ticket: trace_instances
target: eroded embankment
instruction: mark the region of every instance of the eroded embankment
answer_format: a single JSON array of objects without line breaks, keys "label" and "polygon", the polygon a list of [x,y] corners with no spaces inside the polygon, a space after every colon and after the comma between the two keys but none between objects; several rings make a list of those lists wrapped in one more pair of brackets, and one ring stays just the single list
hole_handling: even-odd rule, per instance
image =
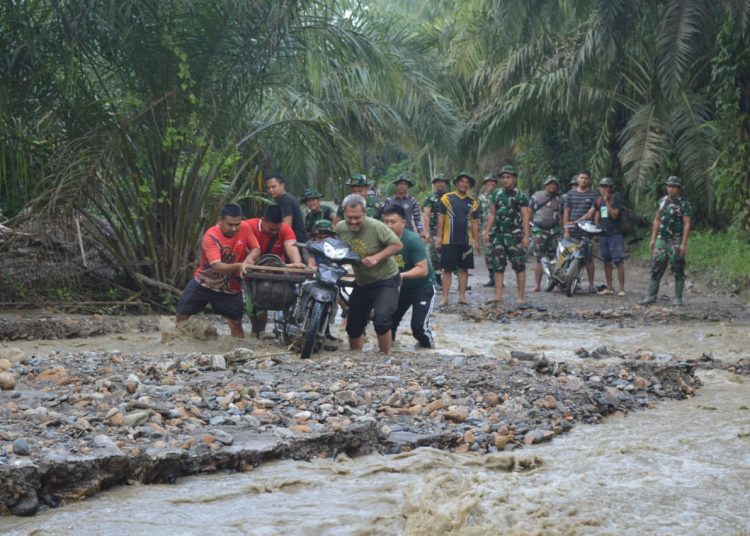
[{"label": "eroded embankment", "polygon": [[664,399],[680,399],[691,395],[701,384],[694,374],[698,363],[644,351],[632,355],[589,352],[595,358],[558,363],[536,354],[515,351],[512,358],[403,352],[395,355],[328,353],[315,360],[301,361],[291,354],[261,354],[249,349],[237,349],[225,354],[183,353],[61,352],[43,356],[16,355],[5,374],[13,377],[0,392],[0,513],[34,514],[41,504],[55,506],[83,498],[105,488],[129,482],[171,482],[183,475],[220,470],[246,470],[267,460],[377,451],[392,453],[427,445],[459,452],[502,452],[548,440],[580,423],[598,422],[605,415],[649,407]]}]

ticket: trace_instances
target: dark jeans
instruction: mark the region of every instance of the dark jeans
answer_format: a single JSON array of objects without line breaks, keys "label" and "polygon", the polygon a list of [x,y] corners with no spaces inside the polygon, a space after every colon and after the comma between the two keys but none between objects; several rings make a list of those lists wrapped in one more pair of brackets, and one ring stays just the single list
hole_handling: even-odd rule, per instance
[{"label": "dark jeans", "polygon": [[408,309],[412,307],[411,326],[412,334],[418,342],[420,347],[427,348],[435,348],[434,339],[430,329],[429,322],[434,300],[434,287],[430,286],[419,290],[408,292],[401,291],[398,302],[398,306],[392,320],[392,335],[395,341],[396,331],[401,320]]}]

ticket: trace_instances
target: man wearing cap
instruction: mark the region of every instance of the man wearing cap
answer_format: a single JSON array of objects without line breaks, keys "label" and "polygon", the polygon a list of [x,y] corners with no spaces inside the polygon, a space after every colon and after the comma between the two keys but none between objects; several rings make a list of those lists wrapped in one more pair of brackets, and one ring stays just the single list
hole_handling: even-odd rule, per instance
[{"label": "man wearing cap", "polygon": [[[584,221],[587,215],[598,197],[597,193],[590,189],[591,179],[591,172],[587,170],[582,170],[578,173],[577,180],[577,187],[571,190],[567,193],[563,215],[563,233],[564,237],[579,240],[583,237],[583,232],[575,224],[579,221]],[[593,258],[593,248],[590,248],[590,254],[586,264],[586,268],[588,280],[588,293],[596,293],[594,285],[595,268]]]},{"label": "man wearing cap", "polygon": [[442,284],[442,298],[441,305],[447,305],[449,292],[452,280],[452,272],[458,271],[458,303],[468,305],[466,294],[468,283],[468,270],[474,268],[472,241],[479,247],[478,226],[478,204],[469,194],[469,189],[475,187],[476,181],[472,176],[465,172],[460,172],[454,180],[455,191],[443,195],[439,206],[437,227],[438,233],[435,239],[435,246],[441,249],[441,263],[443,271]]},{"label": "man wearing cap", "polygon": [[669,264],[675,277],[675,284],[673,305],[679,306],[683,304],[683,295],[685,279],[685,258],[687,251],[687,243],[691,228],[693,209],[690,203],[682,198],[682,183],[678,177],[670,176],[666,181],[667,193],[659,202],[657,210],[652,226],[652,234],[650,245],[652,252],[650,283],[647,296],[641,303],[645,305],[654,303],[657,297],[660,281]]},{"label": "man wearing cap", "polygon": [[525,274],[526,250],[529,246],[530,236],[528,197],[516,188],[517,173],[513,165],[505,165],[498,174],[500,186],[492,195],[487,225],[483,239],[492,252],[489,263],[494,276],[495,297],[487,303],[503,303],[504,271],[509,261],[516,274],[518,302],[525,303]]},{"label": "man wearing cap", "polygon": [[386,200],[385,207],[394,204],[399,205],[404,210],[406,221],[406,228],[411,231],[417,233],[420,238],[423,238],[425,234],[420,208],[417,199],[412,195],[408,193],[408,189],[413,186],[412,180],[405,174],[400,174],[393,182],[395,189],[395,194]]},{"label": "man wearing cap", "polygon": [[[348,179],[344,183],[350,187],[350,193],[358,195],[362,197],[366,200],[366,216],[379,220],[381,220],[382,211],[384,204],[374,196],[369,193],[371,183],[365,175],[357,173],[353,175]],[[344,215],[343,206],[340,206],[336,214],[336,223],[344,219]]]},{"label": "man wearing cap", "polygon": [[315,223],[320,220],[327,220],[331,222],[333,221],[333,212],[331,208],[326,205],[321,205],[321,201],[322,195],[317,190],[309,188],[303,192],[302,202],[306,205],[308,212],[305,218],[305,228],[308,234],[312,233]]},{"label": "man wearing cap", "polygon": [[592,208],[595,223],[603,230],[599,237],[600,251],[603,262],[606,282],[606,287],[597,293],[601,295],[609,295],[614,294],[613,283],[613,273],[612,265],[617,265],[619,289],[618,296],[625,296],[624,284],[625,280],[624,261],[624,239],[621,228],[621,221],[620,214],[624,203],[619,195],[614,192],[614,181],[608,177],[604,177],[599,182],[599,196]]},{"label": "man wearing cap", "polygon": [[429,231],[424,234],[425,242],[428,246],[433,267],[436,272],[436,283],[439,290],[442,286],[442,279],[440,257],[438,250],[434,243],[434,238],[438,235],[437,226],[437,222],[441,198],[446,193],[447,181],[443,174],[437,174],[432,178],[433,191],[422,203],[422,220],[426,225],[429,221]]},{"label": "man wearing cap", "polygon": [[[489,213],[491,196],[497,187],[497,178],[494,174],[489,174],[484,177],[483,184],[483,191],[479,194],[478,199],[479,214],[480,236],[484,236],[484,233],[487,227],[487,220]],[[483,286],[488,287],[494,287],[494,277],[488,262],[487,266],[489,273],[489,281]],[[483,244],[483,253],[486,260],[490,259],[491,253],[488,247]]]},{"label": "man wearing cap", "polygon": [[357,194],[351,194],[343,200],[344,220],[336,225],[335,230],[340,239],[349,243],[351,249],[362,257],[361,263],[353,267],[355,279],[355,284],[349,300],[349,312],[346,329],[351,349],[362,350],[364,343],[364,334],[371,312],[373,324],[377,337],[379,349],[382,353],[389,353],[392,345],[391,328],[392,318],[397,308],[399,288],[401,281],[398,266],[393,256],[401,251],[403,245],[396,235],[382,222],[366,216],[366,200]]},{"label": "man wearing cap", "polygon": [[562,208],[562,201],[559,192],[559,178],[549,175],[543,183],[544,189],[536,192],[532,195],[529,204],[533,224],[531,229],[532,237],[532,250],[536,259],[534,292],[541,291],[542,268],[541,259],[545,257],[550,260],[554,260],[556,255],[556,246],[562,234],[561,220]]}]

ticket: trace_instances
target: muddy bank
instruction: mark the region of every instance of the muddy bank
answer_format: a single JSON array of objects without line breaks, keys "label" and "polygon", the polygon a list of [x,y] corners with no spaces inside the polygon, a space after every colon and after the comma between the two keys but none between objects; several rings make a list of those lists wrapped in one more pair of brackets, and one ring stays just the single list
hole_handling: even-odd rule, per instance
[{"label": "muddy bank", "polygon": [[113,333],[144,332],[150,332],[158,330],[158,318],[141,317],[137,318],[118,317],[98,315],[85,316],[35,315],[31,316],[10,314],[2,314],[0,318],[0,341],[35,340],[41,339],[48,340],[78,338],[84,338]]},{"label": "muddy bank", "polygon": [[404,352],[392,355],[329,353],[316,360],[300,361],[292,354],[240,348],[223,354],[189,353],[56,352],[46,356],[17,354],[4,375],[13,379],[0,394],[0,513],[34,514],[41,505],[57,506],[86,497],[104,488],[128,482],[170,482],[182,475],[221,470],[246,470],[269,459],[313,457],[366,452],[397,453],[423,445],[459,452],[495,453],[547,441],[581,423],[596,423],[606,416],[654,406],[659,400],[688,398],[701,385],[694,372],[699,363],[643,351],[631,355],[609,353],[603,348],[587,350],[589,357],[574,362],[552,361],[542,355],[518,350],[508,359],[474,355]]}]

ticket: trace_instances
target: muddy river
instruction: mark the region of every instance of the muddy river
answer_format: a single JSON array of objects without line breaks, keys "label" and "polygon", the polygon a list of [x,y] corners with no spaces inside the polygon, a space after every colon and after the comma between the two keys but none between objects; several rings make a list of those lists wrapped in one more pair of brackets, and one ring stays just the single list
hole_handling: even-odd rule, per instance
[{"label": "muddy river", "polygon": [[[76,504],[40,513],[35,518],[0,518],[1,534],[426,534],[749,534],[750,526],[750,378],[712,369],[699,374],[705,385],[690,400],[665,402],[652,410],[607,418],[603,424],[579,427],[547,444],[494,455],[456,454],[425,448],[394,456],[369,455],[364,457],[273,462],[246,473],[184,478],[175,485],[123,486]],[[463,322],[457,315],[443,315],[437,331],[438,342],[464,353],[501,355],[516,348],[543,352],[557,359],[575,359],[576,348],[605,345],[622,353],[648,348],[659,354],[698,358],[704,353],[728,362],[748,356],[750,325],[738,323],[692,323],[666,329],[663,325],[625,328],[515,322],[490,331],[488,325]],[[151,351],[160,344],[158,333],[100,337],[85,341],[23,342],[26,351],[42,352],[66,346],[90,349],[118,347],[124,351]],[[405,338],[401,343],[406,348],[413,343]]]}]

